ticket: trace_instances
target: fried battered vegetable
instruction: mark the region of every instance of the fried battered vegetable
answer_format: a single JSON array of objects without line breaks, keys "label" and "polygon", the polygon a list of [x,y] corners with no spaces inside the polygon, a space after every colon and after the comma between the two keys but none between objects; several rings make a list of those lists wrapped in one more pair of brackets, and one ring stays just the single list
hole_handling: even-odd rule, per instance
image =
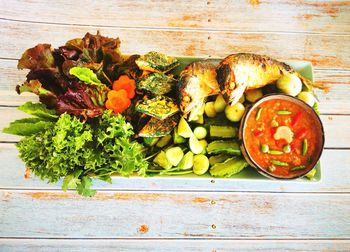
[{"label": "fried battered vegetable", "polygon": [[163,120],[173,115],[179,111],[179,109],[177,105],[171,98],[164,96],[156,96],[155,98],[149,99],[144,101],[136,106],[136,111],[139,112],[149,115],[158,119]]},{"label": "fried battered vegetable", "polygon": [[163,72],[163,73],[167,72],[171,70],[179,65],[179,61],[175,58],[170,56],[167,56],[164,54],[152,51],[140,57],[140,58],[135,61],[139,68],[142,70],[153,72]]},{"label": "fried battered vegetable", "polygon": [[173,129],[174,129],[177,124],[178,119],[177,116],[171,116],[173,117],[169,117],[164,120],[160,120],[154,117],[151,117],[151,118],[141,130],[139,131],[138,136],[143,137],[159,137],[167,135],[169,135]]},{"label": "fried battered vegetable", "polygon": [[162,95],[170,92],[171,91],[174,80],[171,76],[166,75],[163,73],[152,73],[138,80],[136,84],[138,89],[142,90],[146,90],[156,95]]}]

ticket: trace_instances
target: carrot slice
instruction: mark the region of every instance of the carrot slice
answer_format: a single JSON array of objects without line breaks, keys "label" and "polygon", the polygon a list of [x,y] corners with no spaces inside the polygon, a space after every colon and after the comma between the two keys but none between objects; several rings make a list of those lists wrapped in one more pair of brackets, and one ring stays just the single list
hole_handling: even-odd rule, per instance
[{"label": "carrot slice", "polygon": [[108,99],[106,103],[105,104],[106,108],[109,109],[113,110],[116,113],[120,113],[122,112],[131,105],[131,101],[128,97],[128,94],[126,90],[122,89],[121,90],[115,91],[116,90],[111,90],[108,94]]},{"label": "carrot slice", "polygon": [[131,99],[135,96],[135,91],[136,87],[135,84],[135,80],[131,79],[126,75],[121,75],[118,80],[114,81],[114,82],[112,87],[115,91],[123,89],[127,91],[128,95],[128,98]]}]

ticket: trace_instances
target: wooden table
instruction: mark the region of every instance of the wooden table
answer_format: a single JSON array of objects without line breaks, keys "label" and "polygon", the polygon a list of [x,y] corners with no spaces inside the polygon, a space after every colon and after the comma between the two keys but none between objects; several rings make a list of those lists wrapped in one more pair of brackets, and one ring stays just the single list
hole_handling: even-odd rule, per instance
[{"label": "wooden table", "polygon": [[238,52],[251,52],[269,55],[281,60],[305,60],[313,62],[316,82],[331,85],[331,91],[327,94],[317,91],[326,134],[326,146],[321,160],[322,170],[322,181],[317,183],[201,179],[115,178],[112,185],[96,181],[97,195],[92,198],[82,198],[74,192],[62,192],[59,184],[50,185],[34,177],[24,179],[24,164],[19,160],[15,144],[20,138],[0,133],[0,146],[0,251],[48,251],[62,249],[77,251],[111,250],[116,251],[178,251],[201,250],[206,251],[281,250],[350,251],[350,13],[350,1],[296,1],[292,0],[270,1],[263,0],[231,1],[196,0],[190,1],[77,1],[1,0],[0,5],[0,129],[11,121],[26,116],[15,108],[28,100],[36,100],[32,95],[18,96],[14,90],[15,85],[23,82],[26,72],[16,70],[17,60],[25,49],[41,42],[51,43],[55,47],[61,45],[70,38],[81,37],[87,32],[95,33],[97,29],[104,35],[121,38],[123,53],[144,53],[154,50],[174,55],[221,57]]}]

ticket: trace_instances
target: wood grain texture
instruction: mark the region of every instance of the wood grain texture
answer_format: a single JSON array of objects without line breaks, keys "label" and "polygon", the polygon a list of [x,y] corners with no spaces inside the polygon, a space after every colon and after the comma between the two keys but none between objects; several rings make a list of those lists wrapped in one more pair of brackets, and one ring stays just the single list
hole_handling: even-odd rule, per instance
[{"label": "wood grain texture", "polygon": [[0,195],[0,236],[28,238],[32,237],[45,238],[138,238],[142,237],[155,238],[189,238],[193,237],[212,238],[235,238],[304,239],[318,238],[327,239],[335,238],[350,239],[350,223],[348,218],[350,213],[350,194],[322,194],[316,196],[312,194],[236,193],[205,193],[201,192],[191,193],[178,192],[174,193],[154,192],[98,192],[93,198],[83,198],[71,192],[66,193],[50,191],[13,191],[1,190]]},{"label": "wood grain texture", "polygon": [[255,1],[241,0],[235,1],[223,0],[202,0],[174,2],[170,0],[158,1],[104,1],[97,3],[86,1],[82,4],[75,1],[59,0],[48,4],[44,1],[17,1],[3,1],[0,7],[0,13],[3,18],[15,20],[23,20],[27,22],[44,22],[49,23],[72,24],[115,27],[156,27],[180,29],[193,29],[200,30],[204,29],[250,31],[304,32],[327,33],[350,33],[350,18],[348,14],[350,10],[350,5],[348,1],[297,1],[289,0],[277,1],[265,0]]},{"label": "wood grain texture", "polygon": [[0,250],[16,252],[29,251],[47,252],[56,251],[58,247],[62,250],[71,252],[80,251],[92,252],[95,251],[124,251],[147,252],[156,251],[160,252],[185,251],[218,251],[222,252],[229,251],[249,251],[253,252],[258,251],[278,251],[282,252],[287,251],[303,251],[307,252],[314,251],[331,251],[346,252],[350,250],[350,241],[342,240],[254,240],[181,240],[148,240],[144,239],[132,240],[125,240],[121,239],[115,240],[109,240],[101,239],[95,240],[79,239],[75,240],[67,239],[42,239],[38,240],[28,239],[0,239]]},{"label": "wood grain texture", "polygon": [[[347,56],[350,48],[350,35],[326,35],[303,33],[267,33],[247,32],[212,31],[172,30],[168,29],[110,28],[88,27],[76,25],[69,26],[35,23],[17,22],[0,20],[0,33],[6,35],[0,42],[0,58],[19,58],[24,50],[39,43],[50,43],[56,47],[75,37],[81,37],[88,31],[92,33],[99,29],[103,35],[116,37],[119,36],[122,42],[121,47],[122,52],[126,54],[135,53],[142,54],[153,50],[163,52],[170,55],[216,57],[222,58],[232,53],[243,52],[251,52],[261,54],[266,54],[277,59],[302,60],[307,60],[312,62],[314,66],[321,68],[331,68],[350,69],[350,58]],[[16,43],[12,43],[15,39]]]},{"label": "wood grain texture", "polygon": [[[255,179],[238,179],[233,177],[232,179],[207,178],[201,177],[196,178],[168,177],[154,177],[150,178],[136,177],[125,178],[123,177],[114,177],[112,185],[98,180],[94,180],[93,187],[101,191],[110,190],[135,190],[158,191],[162,190],[171,191],[206,191],[219,192],[224,191],[235,192],[239,191],[250,192],[317,192],[321,193],[334,192],[350,193],[350,175],[348,165],[350,162],[350,150],[325,150],[321,159],[321,181],[317,182],[311,182],[302,180],[288,181],[276,181],[263,178],[257,175]],[[33,175],[26,179],[24,178],[25,168],[23,163],[18,157],[18,153],[13,144],[0,144],[0,160],[2,160],[0,183],[2,189],[20,189],[61,190],[61,185],[62,181],[56,184],[48,184]]]},{"label": "wood grain texture", "polygon": [[[201,178],[196,179],[168,178],[113,178],[113,185],[94,180],[94,185],[99,191],[95,198],[82,198],[72,191],[61,192],[60,183],[52,185],[35,178],[24,179],[24,166],[13,143],[0,143],[0,238],[0,251],[55,251],[59,250],[80,251],[276,251],[350,251],[350,172],[350,131],[346,129],[350,123],[350,2],[343,0],[298,1],[288,0],[275,1],[269,0],[198,0],[177,2],[145,0],[127,1],[86,1],[82,2],[62,0],[50,2],[39,0],[0,1],[0,101],[0,129],[12,120],[26,116],[12,107],[37,98],[30,94],[18,96],[12,89],[24,80],[26,71],[16,71],[16,61],[24,50],[39,43],[47,42],[56,47],[75,37],[81,37],[87,32],[95,33],[98,28],[104,35],[122,38],[122,53],[143,53],[154,50],[173,55],[223,57],[231,53],[250,52],[269,55],[280,60],[310,60],[315,67],[315,80],[319,83],[333,85],[329,95],[317,91],[326,132],[326,149],[321,160],[322,180],[318,182],[223,179]],[[17,141],[18,139],[0,133],[0,141]]]}]

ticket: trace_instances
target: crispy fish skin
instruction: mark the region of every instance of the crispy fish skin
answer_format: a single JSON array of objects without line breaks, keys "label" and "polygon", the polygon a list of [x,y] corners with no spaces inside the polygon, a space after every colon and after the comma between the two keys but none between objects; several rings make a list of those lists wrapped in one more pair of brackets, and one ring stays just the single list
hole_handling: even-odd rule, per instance
[{"label": "crispy fish skin", "polygon": [[216,79],[216,69],[218,62],[214,60],[203,60],[194,62],[189,65],[181,72],[179,82],[178,91],[179,93],[180,109],[184,115],[190,112],[194,112],[202,107],[205,101],[208,96],[218,94],[220,91],[219,86]]},{"label": "crispy fish skin", "polygon": [[304,78],[292,68],[286,64],[273,59],[267,56],[247,53],[239,53],[230,55],[221,61],[216,71],[217,75],[217,79],[221,91],[225,99],[228,103],[235,104],[240,98],[246,90],[261,88],[278,80],[283,75],[289,74],[296,75],[301,79],[302,83],[311,89],[314,85],[311,81]]}]

